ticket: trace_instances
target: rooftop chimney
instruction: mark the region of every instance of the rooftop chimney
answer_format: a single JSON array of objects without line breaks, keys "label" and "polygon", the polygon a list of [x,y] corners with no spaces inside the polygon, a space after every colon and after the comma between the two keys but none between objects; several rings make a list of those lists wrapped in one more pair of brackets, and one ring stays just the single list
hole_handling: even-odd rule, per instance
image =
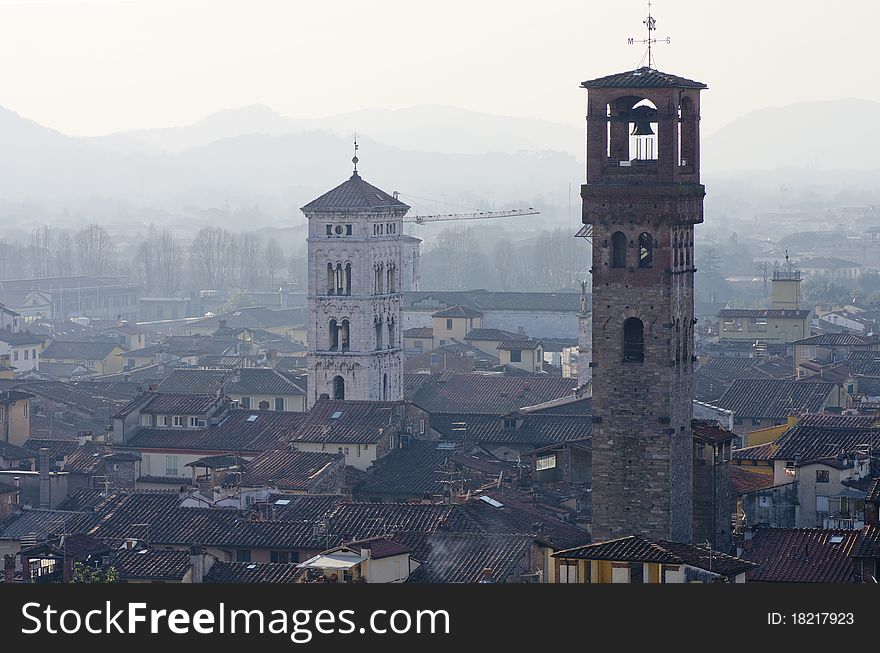
[{"label": "rooftop chimney", "polygon": [[49,508],[51,503],[50,498],[51,493],[49,471],[49,449],[42,446],[39,450],[39,461],[40,465],[39,476],[39,486],[40,508]]},{"label": "rooftop chimney", "polygon": [[15,575],[15,554],[4,554],[4,582],[10,584],[14,583]]},{"label": "rooftop chimney", "polygon": [[209,572],[214,560],[214,557],[208,555],[204,548],[197,544],[190,547],[190,557],[191,579],[191,583],[203,583],[206,575]]}]

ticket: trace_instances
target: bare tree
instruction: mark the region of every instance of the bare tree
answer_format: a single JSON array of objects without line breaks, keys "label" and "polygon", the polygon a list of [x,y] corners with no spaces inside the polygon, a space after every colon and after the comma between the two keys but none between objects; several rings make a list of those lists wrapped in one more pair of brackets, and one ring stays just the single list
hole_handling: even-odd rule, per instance
[{"label": "bare tree", "polygon": [[164,295],[174,296],[180,288],[181,278],[181,269],[183,265],[183,249],[177,242],[171,230],[165,229],[157,235],[154,241],[156,269],[155,287]]},{"label": "bare tree", "polygon": [[270,288],[274,289],[277,285],[281,271],[284,265],[284,257],[282,249],[276,240],[270,238],[267,243],[264,252],[263,259],[266,278]]},{"label": "bare tree", "polygon": [[91,276],[99,276],[109,273],[114,268],[115,248],[107,231],[101,226],[93,224],[76,232],[74,240],[76,248],[76,255],[79,271],[83,274]]},{"label": "bare tree", "polygon": [[243,233],[235,236],[236,268],[235,280],[239,288],[252,289],[260,286],[261,276],[261,260],[259,240],[254,233]]},{"label": "bare tree", "polygon": [[203,289],[224,289],[232,271],[233,241],[231,234],[222,228],[213,226],[201,228],[190,246],[190,262],[195,280]]},{"label": "bare tree", "polygon": [[46,226],[34,228],[29,239],[28,253],[29,257],[29,270],[32,277],[37,278],[51,276],[51,266],[52,235],[50,227]]},{"label": "bare tree", "polygon": [[69,276],[75,273],[75,258],[73,244],[73,238],[69,231],[62,231],[57,234],[55,238],[55,248],[53,274],[55,276]]}]

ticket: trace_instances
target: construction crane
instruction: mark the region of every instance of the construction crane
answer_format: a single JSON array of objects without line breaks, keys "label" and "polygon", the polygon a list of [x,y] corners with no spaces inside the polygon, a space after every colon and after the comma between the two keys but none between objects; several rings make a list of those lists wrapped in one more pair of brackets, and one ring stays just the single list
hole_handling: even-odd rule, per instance
[{"label": "construction crane", "polygon": [[[443,214],[419,215],[405,215],[402,221],[421,225],[430,222],[461,220],[482,219],[490,219],[522,216],[531,215],[539,215],[541,212],[530,207],[527,209],[514,209],[499,211],[479,211]],[[395,190],[392,194],[396,200],[402,194]]]}]

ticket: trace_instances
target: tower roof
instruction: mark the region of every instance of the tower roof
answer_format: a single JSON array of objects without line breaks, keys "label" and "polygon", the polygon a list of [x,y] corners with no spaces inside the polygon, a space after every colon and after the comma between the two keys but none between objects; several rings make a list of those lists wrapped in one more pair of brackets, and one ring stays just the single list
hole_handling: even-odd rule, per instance
[{"label": "tower roof", "polygon": [[353,212],[389,209],[409,209],[410,207],[387,193],[363,180],[358,173],[354,172],[348,180],[305,205],[301,210],[305,212],[338,211],[348,211]]},{"label": "tower roof", "polygon": [[635,70],[618,73],[582,82],[581,87],[588,89],[599,88],[685,88],[704,89],[708,86],[701,82],[662,72],[649,67],[642,67]]}]

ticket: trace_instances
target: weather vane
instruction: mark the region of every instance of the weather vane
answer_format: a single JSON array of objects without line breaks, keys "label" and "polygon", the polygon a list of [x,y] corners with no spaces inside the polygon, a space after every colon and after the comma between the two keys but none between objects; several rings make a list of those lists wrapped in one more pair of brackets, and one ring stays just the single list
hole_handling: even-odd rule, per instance
[{"label": "weather vane", "polygon": [[357,141],[357,135],[356,131],[353,135],[354,155],[352,159],[352,163],[354,164],[354,173],[357,174],[357,165],[359,161],[357,154],[359,147]]},{"label": "weather vane", "polygon": [[647,36],[645,39],[637,40],[632,36],[627,39],[628,44],[632,45],[637,43],[642,44],[647,44],[647,67],[653,69],[654,67],[652,48],[653,44],[660,42],[671,43],[671,38],[667,36],[661,41],[651,34],[656,31],[656,21],[651,12],[652,4],[650,0],[648,2],[648,16],[643,22],[647,29]]}]

